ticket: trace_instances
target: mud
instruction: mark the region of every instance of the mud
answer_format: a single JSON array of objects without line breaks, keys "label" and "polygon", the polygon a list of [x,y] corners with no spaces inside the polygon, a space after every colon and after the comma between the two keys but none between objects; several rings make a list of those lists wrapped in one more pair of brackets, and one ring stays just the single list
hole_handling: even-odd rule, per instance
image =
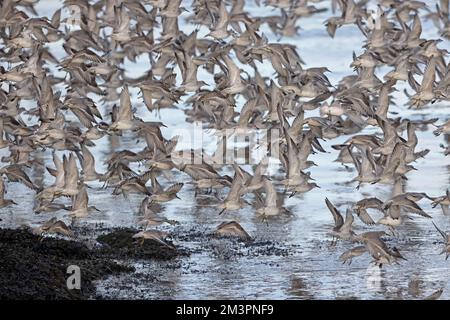
[{"label": "mud", "polygon": [[[145,259],[168,260],[172,259],[178,256],[186,256],[190,254],[185,249],[172,249],[163,245],[150,240],[146,240],[142,243],[138,240],[131,237],[139,231],[131,228],[118,228],[111,232],[98,237],[97,240],[102,246],[100,250],[101,254],[115,258],[128,259]],[[167,244],[172,245],[172,243],[168,240]]]},{"label": "mud", "polygon": [[[201,227],[178,226],[172,230],[173,238],[173,243],[178,249],[179,255],[171,259],[154,259],[132,258],[133,264],[137,271],[131,273],[114,275],[98,283],[98,295],[105,299],[169,299],[188,298],[182,291],[188,291],[190,297],[200,295],[205,298],[200,289],[213,279],[218,282],[216,288],[220,291],[221,286],[229,282],[230,278],[238,277],[242,271],[246,272],[246,263],[259,258],[260,267],[267,268],[280,268],[284,258],[290,259],[302,252],[300,246],[289,244],[284,244],[277,241],[263,239],[256,237],[250,241],[243,241],[239,239],[230,237],[217,237],[213,235],[211,230]],[[192,276],[197,279],[195,286],[183,287],[183,278]],[[208,261],[217,261],[213,265],[209,265]],[[258,272],[256,268],[249,269]],[[212,298],[208,294],[206,298]],[[239,267],[242,263],[243,269]],[[112,233],[117,234],[118,230]]]},{"label": "mud", "polygon": [[[180,255],[187,255],[187,252],[179,250],[172,250],[147,240],[141,247],[130,237],[137,231],[132,229],[118,229],[103,235],[98,238],[100,245],[90,248],[87,244],[77,241],[49,237],[41,238],[25,230],[0,229],[0,300],[5,299],[15,300],[32,299],[58,300],[63,299],[101,299],[102,297],[96,294],[96,281],[100,280],[112,275],[135,272],[135,268],[128,263],[130,258],[143,258],[149,260],[168,260]],[[81,289],[68,290],[66,282],[68,277],[67,268],[71,265],[76,265],[80,267],[81,273]],[[118,264],[117,259],[125,262]]]}]

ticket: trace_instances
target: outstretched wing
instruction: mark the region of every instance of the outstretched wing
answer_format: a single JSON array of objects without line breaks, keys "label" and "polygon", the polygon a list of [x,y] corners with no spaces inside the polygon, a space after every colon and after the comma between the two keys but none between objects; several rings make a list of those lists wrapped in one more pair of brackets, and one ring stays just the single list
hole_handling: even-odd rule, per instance
[{"label": "outstretched wing", "polygon": [[328,208],[332,214],[334,219],[336,228],[340,228],[344,223],[344,221],[342,216],[340,213],[328,199],[329,198],[325,198],[325,201]]},{"label": "outstretched wing", "polygon": [[374,225],[375,223],[374,221],[368,213],[366,209],[360,208],[362,209],[359,209],[355,210],[355,212],[362,222],[368,225]]}]

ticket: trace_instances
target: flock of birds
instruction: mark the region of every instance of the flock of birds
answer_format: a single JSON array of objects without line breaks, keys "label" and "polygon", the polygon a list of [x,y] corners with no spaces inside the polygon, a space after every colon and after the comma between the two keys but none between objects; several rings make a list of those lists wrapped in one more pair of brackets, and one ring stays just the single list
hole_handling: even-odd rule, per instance
[{"label": "flock of birds", "polygon": [[[447,51],[438,47],[441,40],[450,38],[449,0],[442,0],[433,5],[420,1],[378,0],[376,12],[368,10],[368,0],[331,0],[331,10],[335,15],[324,22],[331,38],[343,25],[356,25],[365,37],[362,54],[353,58],[354,73],[342,78],[337,85],[332,85],[326,75],[329,71],[326,67],[306,68],[294,45],[270,41],[260,30],[264,24],[278,37],[293,37],[299,33],[298,20],[327,9],[316,7],[319,0],[255,0],[256,4],[270,7],[279,14],[257,17],[246,11],[244,0],[194,0],[188,8],[182,6],[181,0],[64,0],[63,8],[75,9],[76,16],[62,17],[62,8],[55,11],[52,17],[38,17],[34,7],[36,0],[2,0],[0,12],[0,102],[0,148],[9,148],[9,156],[3,157],[0,173],[8,183],[18,182],[35,191],[35,213],[68,210],[73,220],[83,219],[98,208],[89,205],[89,181],[100,181],[116,195],[142,194],[140,230],[134,238],[153,240],[172,248],[166,240],[168,233],[157,229],[157,225],[177,223],[164,217],[161,205],[176,198],[185,184],[176,182],[174,173],[189,175],[196,196],[213,196],[221,213],[252,205],[265,222],[288,211],[283,206],[284,198],[308,192],[318,186],[307,169],[317,164],[308,159],[311,154],[325,152],[320,142],[349,134],[345,143],[333,146],[339,153],[337,162],[355,167],[357,188],[362,184],[385,184],[394,186],[391,199],[365,198],[348,207],[345,219],[329,199],[324,199],[336,223],[330,234],[335,238],[360,244],[340,257],[344,263],[368,251],[377,265],[388,264],[404,258],[396,248],[389,248],[383,240],[384,231],[373,231],[357,234],[352,230],[355,215],[366,225],[384,224],[395,236],[395,229],[411,214],[431,218],[417,202],[425,199],[449,214],[450,192],[440,196],[405,191],[406,176],[416,159],[426,157],[429,150],[417,150],[416,126],[433,125],[435,135],[450,134],[450,123],[435,119],[415,121],[393,115],[391,94],[399,83],[406,86],[409,108],[422,108],[437,101],[450,101],[450,65],[446,62]],[[162,109],[182,106],[188,122],[201,121],[206,127],[219,133],[228,130],[277,130],[280,138],[270,145],[279,151],[279,176],[271,177],[267,174],[268,158],[264,158],[250,173],[237,164],[223,164],[222,151],[227,139],[219,141],[216,153],[210,155],[202,150],[176,150],[178,136],[167,140],[162,133],[163,122],[144,121],[136,112],[157,112]],[[126,133],[146,142],[141,151],[116,150],[106,162],[107,171],[99,174],[95,168],[95,159],[90,150],[104,136],[119,138]],[[55,181],[50,185],[36,185],[26,172],[33,166],[46,166],[33,156],[43,151],[52,152],[54,166],[45,167]],[[38,234],[56,233],[74,237],[70,224],[53,218],[32,229]],[[223,221],[213,233],[217,235],[238,237],[247,240],[252,238],[237,221]],[[124,63],[147,58],[150,67],[143,75],[135,79],[125,74]],[[422,39],[422,19],[431,19],[440,32],[442,39]],[[14,200],[5,198],[5,181],[0,179],[0,208],[15,205]],[[180,15],[198,28],[187,35],[179,26]],[[58,60],[49,48],[57,43],[61,45],[66,55]],[[446,242],[442,253],[450,256],[450,236],[435,226]],[[143,104],[135,105],[131,102],[130,88],[140,92]],[[273,77],[264,77],[259,70],[261,63],[274,69]],[[199,67],[214,79],[209,83],[197,79]],[[376,127],[378,132],[371,134],[360,133],[367,127]],[[390,70],[381,77],[375,73],[382,67]],[[306,116],[312,110],[320,110],[320,116]],[[450,152],[450,147],[442,146],[444,159]],[[146,169],[141,174],[132,169],[137,165]],[[225,168],[234,169],[234,176],[224,174]],[[374,211],[380,212],[384,217],[373,220]],[[219,196],[222,190],[229,190],[224,199]],[[200,157],[200,163],[192,163],[193,157]],[[68,23],[76,19],[76,27]]]}]

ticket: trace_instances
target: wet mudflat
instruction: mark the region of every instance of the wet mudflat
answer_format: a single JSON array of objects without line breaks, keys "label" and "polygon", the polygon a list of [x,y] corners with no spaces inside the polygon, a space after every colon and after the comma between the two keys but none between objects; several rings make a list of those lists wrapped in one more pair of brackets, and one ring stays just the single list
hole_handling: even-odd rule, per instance
[{"label": "wet mudflat", "polygon": [[[85,243],[81,241],[37,236],[25,229],[0,229],[0,258],[2,262],[0,268],[0,299],[10,299],[14,300],[31,299],[55,300],[64,299],[99,299],[103,298],[96,293],[95,282],[111,275],[134,272],[135,268],[131,264],[126,262],[125,258],[134,258],[141,257],[146,259],[165,260],[175,259],[180,254],[187,255],[176,250],[169,250],[163,246],[150,242],[137,245],[131,236],[136,232],[132,230],[117,230],[99,237],[98,242]],[[81,273],[81,284],[80,289],[68,289],[67,280],[72,273],[67,273],[69,266],[79,266]]]},{"label": "wet mudflat", "polygon": [[[47,300],[72,299],[149,298],[152,293],[140,287],[151,285],[156,287],[171,284],[165,278],[176,272],[198,274],[205,274],[209,272],[199,270],[188,261],[191,255],[198,256],[205,252],[225,262],[246,258],[269,256],[285,257],[293,253],[292,248],[287,248],[273,242],[253,240],[243,242],[228,238],[219,238],[198,230],[185,230],[177,241],[189,243],[202,243],[197,249],[180,246],[170,248],[151,241],[140,242],[131,237],[138,231],[130,228],[120,228],[112,229],[99,226],[95,229],[75,228],[76,240],[59,237],[40,237],[25,229],[0,229],[0,256],[2,263],[0,270],[0,299],[43,299]],[[67,288],[67,280],[70,275],[66,272],[69,266],[79,266],[81,273],[81,290]],[[98,234],[97,240],[83,238],[85,234]]]}]

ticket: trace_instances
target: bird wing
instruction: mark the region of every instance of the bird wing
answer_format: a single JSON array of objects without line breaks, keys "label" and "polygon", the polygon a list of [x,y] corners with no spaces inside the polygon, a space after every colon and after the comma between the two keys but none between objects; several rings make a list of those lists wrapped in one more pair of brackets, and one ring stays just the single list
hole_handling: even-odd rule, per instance
[{"label": "bird wing", "polygon": [[419,17],[417,13],[414,18],[413,23],[409,36],[409,38],[415,39],[419,39],[422,32],[422,29],[420,17]]},{"label": "bird wing", "polygon": [[386,234],[384,231],[369,231],[371,232],[366,232],[361,235],[364,239],[366,239],[371,240],[378,239]]},{"label": "bird wing", "polygon": [[368,251],[373,255],[382,254],[389,254],[389,250],[387,246],[383,240],[382,241],[380,237],[386,233],[382,232],[368,232],[362,235],[365,238]]},{"label": "bird wing", "polygon": [[336,228],[340,228],[344,223],[344,221],[342,216],[340,213],[326,197],[325,200],[327,206],[329,210],[332,214],[334,219]]},{"label": "bird wing", "polygon": [[237,84],[241,82],[240,73],[241,70],[239,68],[225,53],[222,57],[225,63],[227,68],[229,81],[230,85],[235,84]]},{"label": "bird wing", "polygon": [[166,236],[165,235],[159,234],[151,233],[147,235],[149,239],[153,240],[163,245],[173,249],[173,247],[164,241],[162,238]]},{"label": "bird wing", "polygon": [[66,161],[65,172],[65,183],[64,188],[71,188],[76,189],[78,185],[79,176],[76,162],[75,157],[72,152],[69,157],[68,161]]},{"label": "bird wing", "polygon": [[226,11],[225,1],[221,1],[219,9],[219,18],[214,28],[216,30],[224,28],[226,28],[229,18],[228,13],[227,9]]},{"label": "bird wing", "polygon": [[376,111],[376,115],[380,117],[386,117],[388,109],[389,109],[389,104],[390,100],[389,99],[389,93],[393,85],[393,81],[389,81],[385,83],[384,83],[382,87],[381,86],[380,94],[378,100],[378,105]]},{"label": "bird wing", "polygon": [[355,210],[355,212],[362,222],[368,225],[374,225],[375,223],[374,221],[368,213],[366,209],[362,208]]},{"label": "bird wing", "polygon": [[59,220],[55,222],[52,225],[49,230],[50,231],[71,237],[75,236],[74,235],[72,231],[69,228],[63,221]]},{"label": "bird wing", "polygon": [[437,225],[432,221],[433,224],[436,229],[441,235],[444,239],[445,240],[447,240],[447,234],[437,227]]},{"label": "bird wing", "polygon": [[0,176],[0,199],[3,199],[4,198],[5,190],[5,185],[3,180]]},{"label": "bird wing", "polygon": [[373,198],[364,199],[367,201],[365,202],[366,208],[381,208],[381,206],[383,203],[384,202],[375,197],[371,197]]},{"label": "bird wing", "polygon": [[74,198],[72,206],[72,210],[83,209],[87,209],[88,205],[88,196],[85,185],[83,186],[76,196]]},{"label": "bird wing", "polygon": [[410,212],[413,213],[420,215],[424,217],[431,218],[431,216],[424,212],[422,208],[416,203],[413,201],[406,198],[407,199],[403,199],[403,200],[399,205]]},{"label": "bird wing", "polygon": [[251,238],[249,234],[246,231],[238,222],[234,221],[233,221],[228,224],[228,227],[231,227],[234,232],[234,234],[239,236],[242,239],[249,239]]},{"label": "bird wing", "polygon": [[269,207],[277,207],[278,201],[279,203],[278,196],[278,195],[274,186],[272,182],[267,178],[265,178],[264,181],[264,189],[266,194],[265,205]]},{"label": "bird wing", "polygon": [[82,162],[83,169],[85,173],[91,173],[95,172],[95,160],[93,156],[87,147],[83,144],[82,145],[82,154],[83,164]]},{"label": "bird wing", "polygon": [[17,165],[11,165],[6,168],[6,174],[9,180],[13,182],[20,182],[24,184],[26,186],[34,190],[38,189],[31,181],[27,174]]},{"label": "bird wing", "polygon": [[364,246],[358,246],[356,247],[351,249],[344,252],[338,259],[344,263],[348,260],[361,255],[365,253],[367,250],[368,249]]},{"label": "bird wing", "polygon": [[348,208],[346,212],[346,214],[345,223],[342,225],[341,230],[345,230],[350,231],[351,229],[352,223],[354,222],[354,218],[352,212],[352,210]]},{"label": "bird wing", "polygon": [[61,188],[64,186],[64,168],[63,164],[61,160],[56,154],[57,153],[53,153],[53,161],[55,165],[56,171],[56,177],[54,185]]},{"label": "bird wing", "polygon": [[130,96],[128,88],[129,87],[125,85],[120,95],[120,106],[118,114],[118,119],[123,120],[132,120],[132,116],[131,103]]},{"label": "bird wing", "polygon": [[175,195],[180,191],[184,184],[182,183],[177,183],[168,187],[166,191],[165,191],[166,193]]},{"label": "bird wing", "polygon": [[432,92],[435,79],[435,75],[436,59],[437,58],[433,57],[429,60],[429,62],[425,69],[422,81],[421,88],[420,86],[421,91],[430,92]]},{"label": "bird wing", "polygon": [[228,194],[226,198],[226,201],[235,201],[239,200],[241,196],[240,193],[242,192],[240,192],[244,185],[243,178],[236,172],[234,176],[234,178]]}]

